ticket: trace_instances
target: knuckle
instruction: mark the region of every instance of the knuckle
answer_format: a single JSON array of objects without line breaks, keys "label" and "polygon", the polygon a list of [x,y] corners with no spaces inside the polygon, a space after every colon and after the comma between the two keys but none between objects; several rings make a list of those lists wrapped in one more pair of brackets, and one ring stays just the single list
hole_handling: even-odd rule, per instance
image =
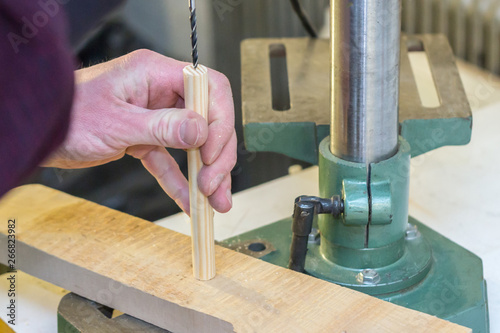
[{"label": "knuckle", "polygon": [[183,192],[184,192],[182,188],[177,187],[177,188],[172,189],[169,194],[169,195],[173,200],[177,202],[177,201],[181,201],[181,200],[183,197]]},{"label": "knuckle", "polygon": [[228,140],[231,138],[235,130],[234,121],[233,117],[229,114],[228,116],[221,119],[220,120],[217,125],[218,129],[224,137]]},{"label": "knuckle", "polygon": [[231,122],[228,121],[228,119],[224,119],[218,124],[218,128],[216,131],[217,133],[215,135],[225,141],[227,141],[231,138],[232,134],[234,131],[234,127]]},{"label": "knuckle", "polygon": [[172,122],[169,115],[163,115],[161,118],[153,120],[153,130],[152,132],[156,140],[161,144],[165,144],[169,145],[172,144],[172,137],[173,137],[171,128],[172,126]]},{"label": "knuckle", "polygon": [[157,55],[157,53],[153,51],[146,49],[139,49],[134,51],[129,54],[130,58],[135,60],[137,59],[141,60],[142,59],[149,59],[152,57],[156,57]]}]

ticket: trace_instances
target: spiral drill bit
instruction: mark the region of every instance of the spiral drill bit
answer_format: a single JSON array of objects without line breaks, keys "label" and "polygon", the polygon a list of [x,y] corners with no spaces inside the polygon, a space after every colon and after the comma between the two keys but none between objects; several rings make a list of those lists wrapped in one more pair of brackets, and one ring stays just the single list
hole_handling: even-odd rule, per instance
[{"label": "spiral drill bit", "polygon": [[192,57],[193,67],[196,69],[198,65],[198,44],[197,27],[196,8],[195,4],[195,0],[189,0],[190,19],[191,27],[191,35],[192,53]]}]

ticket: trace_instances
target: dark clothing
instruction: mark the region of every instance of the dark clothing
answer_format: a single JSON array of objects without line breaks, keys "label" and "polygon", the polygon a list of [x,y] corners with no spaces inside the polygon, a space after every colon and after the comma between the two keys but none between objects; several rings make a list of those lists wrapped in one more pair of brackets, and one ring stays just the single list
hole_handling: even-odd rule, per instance
[{"label": "dark clothing", "polygon": [[62,4],[69,0],[33,0],[29,1],[15,0],[0,0],[0,196],[18,184],[36,168],[63,140],[67,131],[73,95],[74,83],[73,69],[74,62],[64,34],[66,22]]}]

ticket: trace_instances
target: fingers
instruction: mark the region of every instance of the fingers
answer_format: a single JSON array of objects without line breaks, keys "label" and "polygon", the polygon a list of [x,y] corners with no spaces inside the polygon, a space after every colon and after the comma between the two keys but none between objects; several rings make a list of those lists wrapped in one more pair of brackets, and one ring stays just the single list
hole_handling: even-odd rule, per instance
[{"label": "fingers", "polygon": [[[177,204],[181,209],[189,215],[189,191],[188,182],[180,170],[176,162],[164,147],[152,146],[135,146],[127,149],[127,154],[140,159],[144,166],[155,178],[163,189]],[[219,212],[224,213],[230,210],[232,206],[231,189],[231,176],[228,172],[214,191],[209,197],[209,201],[213,208]],[[204,168],[208,168],[206,165]]]},{"label": "fingers", "polygon": [[208,165],[212,164],[219,156],[233,135],[234,129],[234,105],[230,83],[226,77],[222,74],[213,70],[209,70],[209,117],[208,121],[209,127],[209,133],[206,141],[204,145],[200,150],[203,162]]},{"label": "fingers", "polygon": [[[122,141],[127,141],[125,146],[150,145],[185,149],[199,147],[204,165],[198,176],[199,187],[202,193],[207,196],[216,210],[224,212],[232,207],[230,191],[231,183],[230,173],[236,162],[236,137],[234,129],[234,107],[230,83],[224,75],[209,69],[209,118],[205,120],[195,112],[184,109],[168,109],[173,107],[184,108],[184,93],[183,68],[189,64],[180,62],[146,50],[140,50],[129,55],[123,66],[127,70],[136,68],[133,75],[126,75],[129,80],[146,83],[147,91],[134,89],[125,91],[121,100],[137,111],[128,112],[124,124],[119,124],[123,129]],[[175,163],[175,178],[177,185],[173,188],[178,190],[180,182],[178,166],[163,148],[149,149],[151,150],[140,157],[146,167],[158,180],[167,193],[171,194],[165,168],[172,170]],[[189,210],[188,205],[179,199],[185,212]],[[190,197],[186,187],[185,198]]]},{"label": "fingers", "polygon": [[229,211],[232,207],[231,183],[231,175],[227,174],[221,184],[213,194],[209,198],[210,203],[214,209],[221,213],[225,213]]},{"label": "fingers", "polygon": [[223,149],[220,155],[216,161],[210,165],[204,165],[200,171],[198,177],[198,182],[200,190],[204,195],[209,196],[213,195],[230,173],[236,162],[236,135],[234,131],[228,143]]},{"label": "fingers", "polygon": [[189,214],[189,193],[188,182],[180,170],[178,165],[174,158],[168,153],[166,149],[162,147],[146,146],[137,146],[128,148],[126,153],[141,160],[144,166],[156,179],[165,192],[172,198],[183,211]]},{"label": "fingers", "polygon": [[[134,105],[149,109],[157,109],[177,107],[184,107],[184,93],[183,68],[190,64],[172,59],[148,50],[137,50],[124,57],[123,66],[126,70],[126,80],[132,80],[131,86],[137,86],[137,82],[144,82],[148,90],[136,89],[127,89],[122,100]],[[234,128],[234,106],[230,84],[225,75],[213,70],[209,70],[209,117],[208,122],[209,130],[201,152],[203,162],[208,165],[212,164],[218,157],[230,139]],[[180,148],[191,148],[184,146],[174,146]],[[144,110],[138,110],[137,113],[144,113]],[[143,101],[145,96],[147,96],[147,102]],[[171,143],[165,146],[174,147]],[[157,128],[161,131],[161,127]]]},{"label": "fingers", "polygon": [[126,146],[145,145],[151,145],[182,149],[187,149],[201,146],[205,143],[208,135],[208,127],[205,119],[194,111],[183,109],[164,109],[160,110],[153,110],[142,114],[131,112],[121,118],[126,123],[119,127],[124,128],[118,134]]},{"label": "fingers", "polygon": [[151,109],[171,108],[177,105],[184,95],[183,70],[189,63],[178,61],[149,50],[143,49],[134,51],[123,57],[123,66],[125,74],[125,80],[130,80],[133,86],[138,86],[137,82],[144,83],[139,86],[145,86],[146,90],[139,89],[130,89],[126,91],[127,99],[130,103],[144,108]]}]

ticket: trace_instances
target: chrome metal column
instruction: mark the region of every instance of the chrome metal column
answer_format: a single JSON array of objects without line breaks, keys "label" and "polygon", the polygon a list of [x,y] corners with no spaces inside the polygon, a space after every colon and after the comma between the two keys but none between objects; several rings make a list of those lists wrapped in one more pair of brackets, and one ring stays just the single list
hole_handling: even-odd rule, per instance
[{"label": "chrome metal column", "polygon": [[332,58],[331,75],[331,117],[330,150],[335,156],[349,161],[370,163],[384,160],[394,155],[397,149],[398,135],[399,56],[400,48],[401,0],[331,0],[331,54]]}]

